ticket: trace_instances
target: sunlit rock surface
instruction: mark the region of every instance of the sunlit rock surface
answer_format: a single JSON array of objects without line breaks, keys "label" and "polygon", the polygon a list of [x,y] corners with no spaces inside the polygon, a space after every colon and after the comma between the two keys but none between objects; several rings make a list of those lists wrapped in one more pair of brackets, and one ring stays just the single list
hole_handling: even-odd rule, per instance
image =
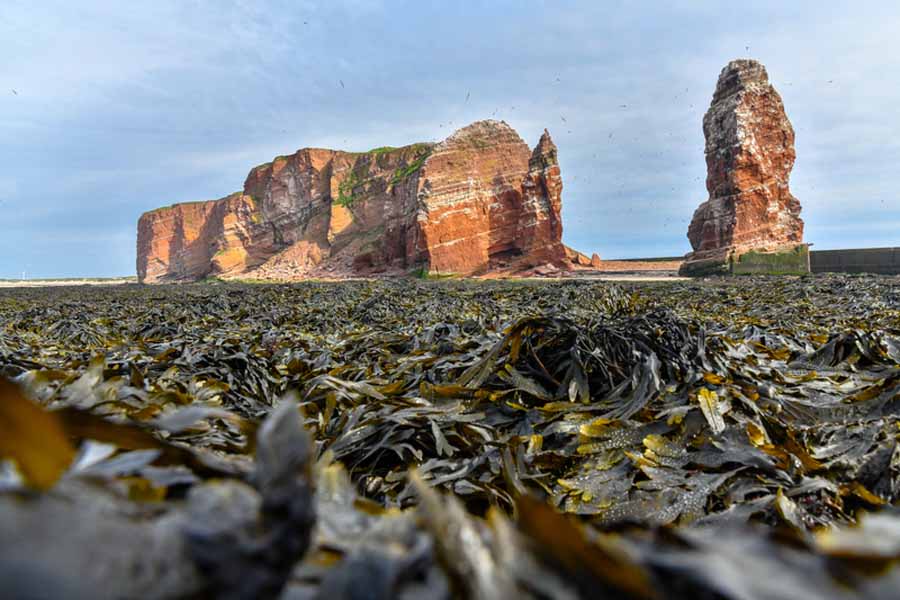
[{"label": "sunlit rock surface", "polygon": [[712,102],[703,120],[709,199],[697,208],[687,233],[693,250],[687,257],[683,270],[689,271],[704,262],[721,262],[752,249],[775,251],[796,246],[803,241],[803,222],[800,218],[801,203],[789,192],[789,177],[795,160],[794,131],[786,115],[780,95],[769,82],[765,68],[755,60],[734,60],[721,71]]},{"label": "sunlit rock surface", "polygon": [[533,151],[506,122],[489,120],[472,123],[436,145],[425,143],[398,148],[379,148],[363,153],[307,148],[252,169],[241,191],[216,201],[179,204],[145,213],[138,222],[137,271],[141,282],[190,281],[212,276],[271,279],[411,273],[472,275],[499,269],[526,269],[541,264],[568,265],[561,239],[561,181],[556,148],[546,130]]}]

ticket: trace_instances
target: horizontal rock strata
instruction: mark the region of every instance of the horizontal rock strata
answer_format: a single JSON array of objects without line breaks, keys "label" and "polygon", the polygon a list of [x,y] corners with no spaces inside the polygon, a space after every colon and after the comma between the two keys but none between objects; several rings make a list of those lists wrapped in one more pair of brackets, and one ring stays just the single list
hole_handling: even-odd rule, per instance
[{"label": "horizontal rock strata", "polygon": [[241,191],[214,201],[180,204],[144,213],[138,222],[137,271],[141,282],[191,281],[207,277],[281,279],[326,276],[417,273],[470,275],[505,269],[525,269],[541,264],[569,265],[561,239],[561,181],[556,148],[546,130],[533,151],[505,121],[481,121],[465,127],[438,144],[416,144],[400,148],[379,148],[363,153],[307,148],[252,169]]},{"label": "horizontal rock strata", "polygon": [[795,160],[794,131],[784,109],[781,97],[770,83],[765,68],[755,60],[736,60],[728,64],[721,72],[711,104],[703,120],[709,199],[695,211],[687,234],[694,251],[686,257],[683,270],[688,272],[702,264],[706,266],[723,263],[750,250],[776,251],[792,248],[803,242],[803,222],[799,217],[801,205],[789,191],[789,177]]}]

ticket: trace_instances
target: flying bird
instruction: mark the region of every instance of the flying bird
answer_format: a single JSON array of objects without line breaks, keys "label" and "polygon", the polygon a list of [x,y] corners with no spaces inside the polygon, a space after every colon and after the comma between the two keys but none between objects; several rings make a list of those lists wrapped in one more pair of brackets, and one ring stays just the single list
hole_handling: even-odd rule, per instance
[{"label": "flying bird", "polygon": [[14,89],[11,90],[14,95],[18,95],[17,91]]},{"label": "flying bird", "polygon": [[561,120],[564,122],[567,122],[564,116],[561,116]]},{"label": "flying bird", "polygon": [[467,92],[467,93],[465,101],[467,103],[469,99],[470,95],[470,92]]},{"label": "flying bird", "polygon": [[342,88],[345,88],[344,82],[343,81],[339,79],[340,84]]}]

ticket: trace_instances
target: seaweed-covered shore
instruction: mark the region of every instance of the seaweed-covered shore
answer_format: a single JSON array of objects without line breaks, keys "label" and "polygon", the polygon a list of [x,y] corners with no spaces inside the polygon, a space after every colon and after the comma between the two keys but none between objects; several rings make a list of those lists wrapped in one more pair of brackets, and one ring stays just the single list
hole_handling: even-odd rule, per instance
[{"label": "seaweed-covered shore", "polygon": [[900,278],[829,276],[626,284],[580,281],[394,281],[257,285],[225,284],[0,290],[0,373],[12,383],[0,387],[0,578],[20,597],[213,597],[736,598],[893,598],[900,587],[900,450]]}]

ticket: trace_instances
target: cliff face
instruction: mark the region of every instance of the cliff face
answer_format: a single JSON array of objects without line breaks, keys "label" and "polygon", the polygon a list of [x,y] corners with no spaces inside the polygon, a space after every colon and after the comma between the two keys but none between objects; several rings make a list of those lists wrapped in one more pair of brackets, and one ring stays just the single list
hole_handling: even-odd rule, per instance
[{"label": "cliff face", "polygon": [[789,177],[795,160],[794,131],[785,113],[781,98],[769,81],[765,68],[754,60],[736,60],[728,64],[720,74],[711,105],[704,118],[703,127],[706,141],[707,187],[709,198],[695,212],[687,234],[693,249],[686,262],[720,259],[752,249],[774,250],[802,243],[803,222],[800,218],[800,202],[789,191]]},{"label": "cliff face", "polygon": [[560,263],[566,259],[561,241],[560,198],[562,188],[555,146],[546,131],[532,154],[527,145],[512,128],[503,122],[482,121],[461,129],[436,146],[423,166],[418,193],[416,260],[429,265],[429,271],[439,273],[470,273],[520,264],[528,266],[550,262]]},{"label": "cliff face", "polygon": [[401,274],[420,269],[429,273],[475,274],[498,268],[523,268],[548,263],[563,265],[566,260],[561,240],[561,184],[555,146],[546,131],[533,153],[511,127],[500,121],[481,121],[461,129],[439,144],[416,144],[401,148],[380,148],[362,154],[309,148],[252,169],[242,191],[215,201],[181,204],[144,213],[138,222],[137,269],[140,282],[189,281],[211,276],[283,279],[322,276],[364,275],[374,273]]},{"label": "cliff face", "polygon": [[138,224],[137,252],[138,258],[137,268],[139,281],[156,281],[165,279],[188,280],[200,277],[207,273],[213,254],[211,241],[216,232],[212,225],[221,220],[222,206],[230,201],[237,194],[217,200],[179,204],[142,214]]}]

